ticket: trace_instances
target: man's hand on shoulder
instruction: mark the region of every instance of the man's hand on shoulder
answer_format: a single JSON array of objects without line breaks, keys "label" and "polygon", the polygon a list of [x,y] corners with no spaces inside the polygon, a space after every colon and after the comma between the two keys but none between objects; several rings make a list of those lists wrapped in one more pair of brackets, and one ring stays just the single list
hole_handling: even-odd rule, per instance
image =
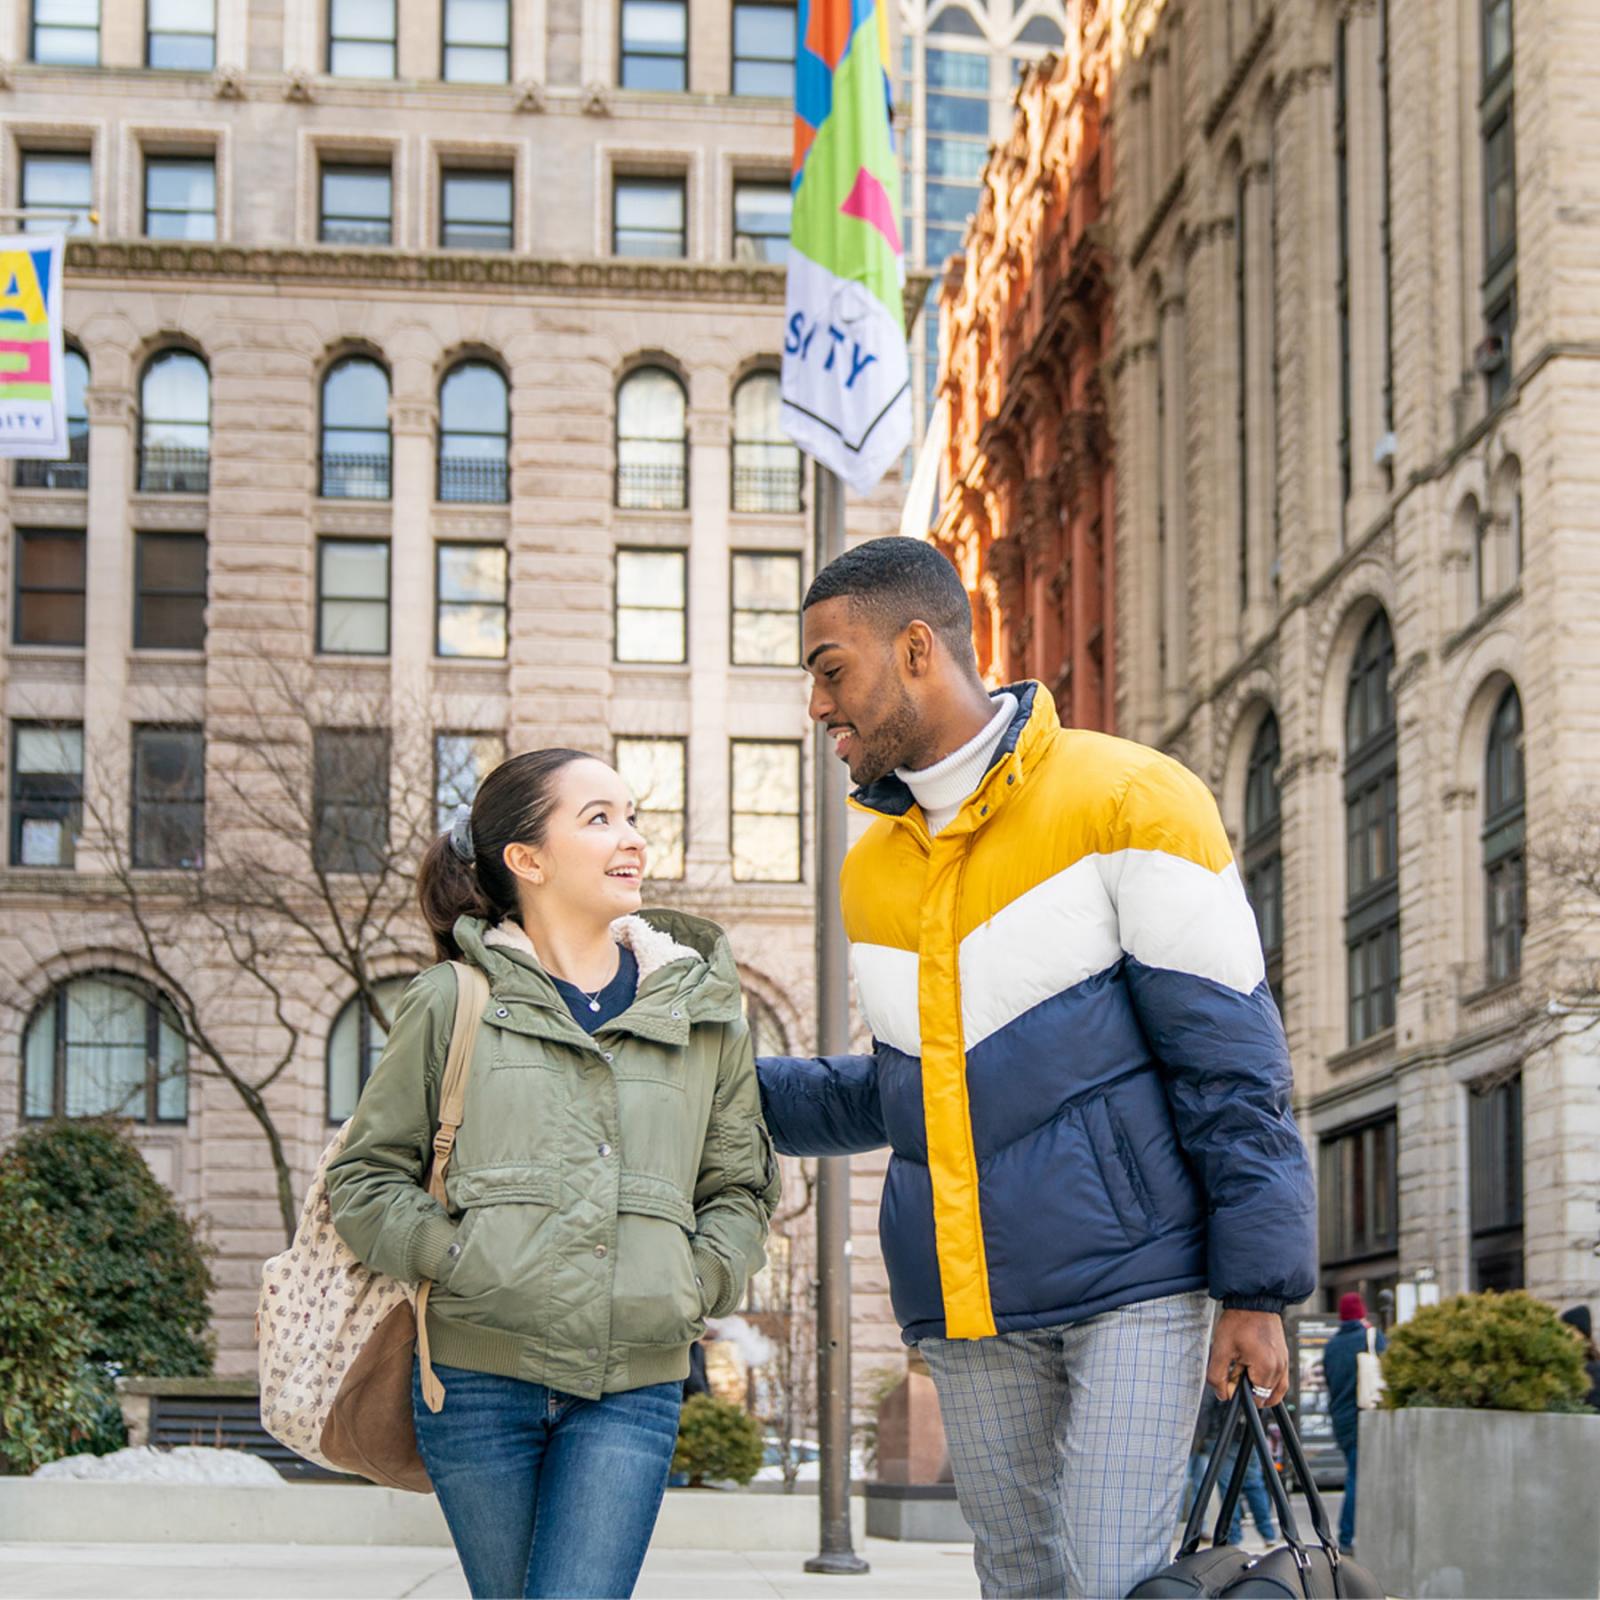
[{"label": "man's hand on shoulder", "polygon": [[1289,1361],[1282,1316],[1275,1312],[1223,1309],[1214,1332],[1207,1381],[1221,1400],[1231,1399],[1238,1378],[1247,1370],[1254,1389],[1270,1388],[1270,1396],[1255,1396],[1261,1406],[1274,1405],[1283,1399],[1289,1385]]}]

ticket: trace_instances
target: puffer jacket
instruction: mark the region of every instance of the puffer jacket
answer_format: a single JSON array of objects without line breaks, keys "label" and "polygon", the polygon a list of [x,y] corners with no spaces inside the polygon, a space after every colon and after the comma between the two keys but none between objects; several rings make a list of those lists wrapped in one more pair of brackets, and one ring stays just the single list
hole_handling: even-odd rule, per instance
[{"label": "puffer jacket", "polygon": [[977,790],[935,838],[903,781],[889,776],[851,797],[877,818],[848,854],[840,886],[858,998],[875,1041],[872,1055],[758,1062],[765,1114],[780,1151],[821,1155],[892,1146],[879,1221],[894,1307],[906,1338],[969,1338],[1078,1321],[1122,1305],[1202,1288],[1231,1307],[1276,1311],[1312,1292],[1316,1263],[1313,1192],[1308,1156],[1291,1115],[1291,1071],[1279,1014],[1266,982],[1259,936],[1212,797],[1194,775],[1157,751],[1095,732],[1062,729],[1047,690],[1033,682],[1012,687],[1020,706]]},{"label": "puffer jacket", "polygon": [[335,1226],[358,1257],[377,1270],[407,1280],[432,1279],[427,1328],[434,1362],[533,1381],[585,1398],[684,1378],[705,1318],[731,1312],[764,1259],[763,1243],[779,1191],[777,1166],[762,1118],[735,966],[725,937],[712,923],[676,913],[649,911],[615,925],[639,962],[634,1004],[591,1037],[573,1020],[520,926],[461,919],[454,932],[465,958],[485,971],[492,991],[476,1043],[442,1208],[422,1188],[457,995],[454,971],[443,963],[419,975],[400,1000],[383,1054],[358,1103],[344,1150],[326,1174]]}]

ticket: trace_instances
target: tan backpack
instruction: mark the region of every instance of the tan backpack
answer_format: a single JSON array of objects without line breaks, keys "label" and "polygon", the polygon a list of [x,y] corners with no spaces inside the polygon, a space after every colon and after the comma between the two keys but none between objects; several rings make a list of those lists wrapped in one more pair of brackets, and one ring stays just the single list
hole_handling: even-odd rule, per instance
[{"label": "tan backpack", "polygon": [[[386,1486],[426,1493],[433,1489],[417,1450],[412,1417],[412,1356],[419,1356],[424,1399],[434,1413],[442,1408],[445,1393],[430,1364],[426,1324],[430,1283],[411,1284],[370,1269],[357,1259],[335,1230],[326,1185],[326,1168],[345,1146],[347,1121],[324,1150],[311,1183],[291,1246],[265,1263],[257,1319],[261,1419],[268,1432],[302,1457],[336,1471],[356,1474]],[[427,1190],[445,1205],[445,1177],[454,1140],[462,1120],[468,1075],[479,1021],[490,996],[486,977],[476,967],[452,961],[457,977],[457,1003],[440,1095],[440,1114]]]}]

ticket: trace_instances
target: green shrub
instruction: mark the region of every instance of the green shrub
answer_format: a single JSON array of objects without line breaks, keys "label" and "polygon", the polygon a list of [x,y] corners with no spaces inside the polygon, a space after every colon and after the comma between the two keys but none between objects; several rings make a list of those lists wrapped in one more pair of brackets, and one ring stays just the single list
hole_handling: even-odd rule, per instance
[{"label": "green shrub", "polygon": [[208,1295],[213,1283],[198,1230],[151,1172],[124,1127],[106,1118],[52,1122],[22,1135],[0,1161],[24,1193],[59,1220],[76,1260],[71,1293],[89,1328],[88,1358],[130,1376],[205,1376],[211,1372],[213,1353]]},{"label": "green shrub", "polygon": [[94,1427],[93,1370],[88,1364],[91,1330],[75,1302],[74,1291],[79,1264],[61,1221],[29,1195],[17,1170],[0,1163],[0,1471],[27,1474],[43,1463],[90,1447]]},{"label": "green shrub", "polygon": [[1588,1386],[1581,1344],[1560,1321],[1554,1309],[1519,1290],[1512,1293],[1463,1294],[1424,1309],[1392,1333],[1383,1362],[1386,1407],[1422,1406],[1535,1412],[1581,1411]]},{"label": "green shrub", "polygon": [[762,1466],[763,1440],[759,1425],[743,1408],[710,1395],[696,1395],[683,1406],[672,1471],[687,1474],[691,1486],[700,1486],[706,1479],[748,1483]]}]

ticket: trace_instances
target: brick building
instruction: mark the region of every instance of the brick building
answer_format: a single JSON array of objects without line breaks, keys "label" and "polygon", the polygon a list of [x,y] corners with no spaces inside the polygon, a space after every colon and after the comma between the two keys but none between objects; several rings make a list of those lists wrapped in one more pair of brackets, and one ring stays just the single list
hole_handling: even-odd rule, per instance
[{"label": "brick building", "polygon": [[1113,34],[1109,7],[1088,5],[1071,14],[1072,44],[1025,75],[1016,94],[1014,128],[986,166],[977,214],[966,233],[966,254],[952,261],[941,295],[942,500],[930,537],[961,569],[974,602],[980,668],[994,683],[1034,677],[1050,686],[1066,723],[1109,730],[1114,724],[1115,485],[1104,369],[1114,344],[1109,223],[1104,212],[1112,160],[1104,115],[1110,90]]}]

